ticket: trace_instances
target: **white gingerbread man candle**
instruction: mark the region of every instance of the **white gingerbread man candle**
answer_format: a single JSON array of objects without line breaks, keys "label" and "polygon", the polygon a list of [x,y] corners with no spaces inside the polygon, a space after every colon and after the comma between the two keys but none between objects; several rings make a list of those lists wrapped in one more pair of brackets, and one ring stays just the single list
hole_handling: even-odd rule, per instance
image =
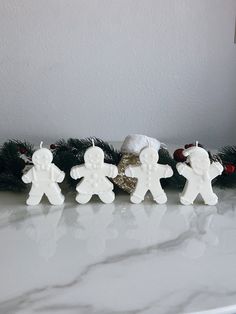
[{"label": "white gingerbread man candle", "polygon": [[73,179],[83,178],[81,182],[77,185],[76,189],[78,193],[76,197],[77,202],[81,204],[85,204],[91,199],[92,195],[98,195],[101,200],[105,203],[111,203],[115,200],[115,195],[113,191],[113,185],[107,177],[114,178],[118,175],[118,170],[116,166],[104,162],[104,153],[102,149],[94,145],[94,141],[93,141],[93,146],[87,149],[84,155],[84,164],[78,166],[74,166],[71,170],[70,174]]},{"label": "white gingerbread man candle", "polygon": [[198,142],[196,142],[196,146],[191,147],[183,151],[183,156],[188,157],[187,161],[189,162],[190,166],[185,163],[177,163],[176,167],[180,175],[184,176],[187,180],[183,191],[180,195],[180,202],[185,205],[189,205],[193,203],[199,193],[200,193],[206,205],[213,205],[217,204],[218,200],[217,195],[213,192],[212,187],[211,181],[216,177],[221,174],[223,170],[223,166],[218,162],[211,162],[207,151],[204,149],[198,146]]},{"label": "white gingerbread man candle", "polygon": [[64,196],[62,194],[58,183],[60,183],[64,180],[65,174],[64,172],[60,170],[57,166],[52,163],[53,155],[49,149],[42,147],[42,141],[39,149],[34,152],[32,157],[32,161],[34,165],[31,169],[22,176],[23,183],[32,183],[31,189],[29,193],[29,197],[26,201],[27,205],[36,205],[40,203],[41,199],[44,194],[48,197],[49,202],[53,205],[59,205],[63,204],[64,200]]},{"label": "white gingerbread man candle", "polygon": [[129,177],[133,177],[138,179],[135,189],[130,198],[131,202],[135,203],[139,203],[143,200],[146,193],[150,191],[153,197],[154,201],[160,204],[166,203],[167,197],[164,191],[161,186],[160,181],[161,178],[167,178],[172,176],[173,172],[172,168],[168,165],[157,164],[159,158],[158,151],[153,148],[149,146],[142,149],[140,153],[139,158],[141,165],[137,166],[129,166],[125,171],[125,175]]}]

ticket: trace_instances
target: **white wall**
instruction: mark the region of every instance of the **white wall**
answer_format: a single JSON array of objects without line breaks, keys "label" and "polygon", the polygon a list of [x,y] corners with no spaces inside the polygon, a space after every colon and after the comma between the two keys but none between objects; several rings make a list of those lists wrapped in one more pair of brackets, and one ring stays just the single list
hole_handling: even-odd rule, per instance
[{"label": "white wall", "polygon": [[207,144],[236,144],[236,46],[233,42],[235,21],[236,0],[0,0],[0,142],[10,138],[26,139],[37,142],[42,139],[47,142],[52,142],[57,138],[96,136],[106,139],[119,140],[129,133],[144,133],[168,142],[185,143],[196,139]]}]

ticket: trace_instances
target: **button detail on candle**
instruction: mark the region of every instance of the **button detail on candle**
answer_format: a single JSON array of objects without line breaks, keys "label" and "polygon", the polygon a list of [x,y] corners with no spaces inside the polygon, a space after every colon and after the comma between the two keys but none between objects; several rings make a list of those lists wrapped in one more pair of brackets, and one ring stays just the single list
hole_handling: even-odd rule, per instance
[{"label": "button detail on candle", "polygon": [[52,163],[53,156],[50,150],[42,147],[42,141],[40,147],[37,151],[35,151],[32,157],[32,161],[34,166],[27,172],[22,176],[23,183],[32,183],[31,189],[29,193],[29,197],[26,201],[27,205],[35,205],[39,204],[44,194],[46,195],[50,203],[54,205],[59,205],[63,204],[64,200],[64,196],[62,195],[60,187],[57,183],[61,183],[64,179],[65,173]]},{"label": "button detail on candle", "polygon": [[161,186],[160,181],[161,178],[167,178],[173,176],[173,170],[169,165],[165,165],[157,164],[159,158],[158,151],[151,147],[147,147],[142,149],[140,153],[139,158],[141,165],[137,166],[131,166],[127,167],[125,171],[125,175],[129,177],[133,177],[138,179],[135,189],[130,198],[131,202],[135,203],[139,203],[143,201],[144,197],[148,190],[150,191],[153,197],[154,201],[160,204],[166,203],[167,197],[164,191]]},{"label": "button detail on candle", "polygon": [[183,151],[183,156],[187,157],[187,161],[190,165],[190,166],[185,163],[177,163],[176,167],[180,175],[184,176],[187,180],[183,191],[180,195],[180,202],[185,205],[189,205],[193,203],[199,193],[207,205],[215,205],[218,201],[218,197],[213,191],[211,181],[216,177],[221,174],[223,170],[223,166],[218,162],[211,162],[207,151],[197,145],[199,144],[196,141],[196,146],[188,148]]},{"label": "button detail on candle", "polygon": [[116,166],[104,162],[104,153],[102,149],[94,145],[93,141],[93,146],[87,149],[84,155],[84,164],[76,166],[72,168],[70,174],[72,178],[76,180],[83,177],[82,181],[77,185],[76,189],[78,193],[76,197],[76,201],[81,204],[85,204],[91,199],[92,195],[98,195],[101,200],[105,203],[110,203],[114,201],[115,197],[113,190],[113,185],[107,177],[114,178],[118,175],[118,170]]}]

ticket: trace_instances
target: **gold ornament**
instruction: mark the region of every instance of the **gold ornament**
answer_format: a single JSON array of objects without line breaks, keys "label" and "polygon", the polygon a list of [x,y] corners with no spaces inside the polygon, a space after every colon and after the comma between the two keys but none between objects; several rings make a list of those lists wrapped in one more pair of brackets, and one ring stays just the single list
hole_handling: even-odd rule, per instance
[{"label": "gold ornament", "polygon": [[125,191],[129,193],[131,193],[134,191],[137,181],[137,179],[128,177],[125,174],[125,169],[130,165],[140,165],[139,157],[133,154],[128,153],[124,153],[126,154],[123,154],[121,159],[117,167],[118,167],[118,174],[113,180],[114,183],[120,188]]}]

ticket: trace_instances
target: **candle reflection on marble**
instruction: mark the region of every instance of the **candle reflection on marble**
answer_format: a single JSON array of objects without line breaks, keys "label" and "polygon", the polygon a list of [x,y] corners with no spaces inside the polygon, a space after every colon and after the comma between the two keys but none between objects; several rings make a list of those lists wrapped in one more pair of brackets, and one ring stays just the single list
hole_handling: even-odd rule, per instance
[{"label": "candle reflection on marble", "polygon": [[194,206],[194,207],[190,205],[185,207],[181,206],[178,206],[180,214],[182,215],[185,221],[188,231],[191,235],[186,239],[185,244],[181,247],[180,251],[183,255],[192,259],[196,259],[202,256],[210,245],[213,247],[218,245],[219,241],[217,236],[211,229],[212,220],[217,213],[217,209],[214,205],[208,209],[203,206]]},{"label": "candle reflection on marble", "polygon": [[137,208],[130,208],[134,216],[135,220],[132,227],[127,232],[127,237],[134,240],[138,241],[139,246],[142,247],[150,245],[157,243],[164,242],[170,235],[171,231],[166,228],[162,228],[161,222],[165,214],[167,209],[166,205],[162,205],[158,206],[158,211],[155,207],[148,205]]},{"label": "candle reflection on marble", "polygon": [[40,256],[47,261],[52,258],[55,254],[57,249],[58,242],[66,233],[66,227],[63,221],[63,207],[58,208],[60,209],[55,209],[50,205],[46,213],[44,208],[38,208],[37,211],[29,211],[29,216],[25,223],[25,232],[28,237],[33,240],[38,248],[38,252]]},{"label": "candle reflection on marble", "polygon": [[[48,258],[41,258],[40,247],[34,237],[30,237],[26,231],[31,224],[22,195],[17,195],[12,199],[5,193],[1,193],[0,230],[0,247],[1,251],[0,268],[1,281],[0,286],[0,313],[51,313],[60,310],[60,314],[77,313],[139,313],[162,314],[174,312],[188,313],[204,311],[217,308],[218,313],[224,313],[223,307],[228,309],[227,313],[236,313],[229,310],[229,305],[235,304],[236,253],[235,249],[236,229],[236,196],[234,190],[217,190],[220,201],[216,208],[202,205],[194,206],[176,206],[176,194],[170,192],[166,211],[160,220],[155,214],[159,207],[148,201],[135,206],[128,202],[128,195],[121,195],[114,204],[114,212],[109,212],[108,219],[103,211],[101,216],[105,215],[100,221],[98,203],[92,203],[75,209],[72,199],[66,204],[61,219],[56,214],[57,228],[65,227],[65,234],[57,240],[55,253]],[[96,230],[102,229],[105,251],[100,254],[88,254],[86,239],[90,238],[93,230],[86,228],[84,240],[75,236],[80,222],[79,215],[84,216],[88,205],[89,217],[98,215],[97,221],[102,227],[95,226]],[[166,238],[157,236],[154,231],[152,240],[142,244],[141,229],[145,235],[149,234],[147,219],[156,216],[157,229],[165,231]],[[105,229],[118,230],[117,238],[108,238]],[[34,224],[39,229],[38,234],[43,231],[43,225],[41,220],[34,219]],[[138,236],[134,239],[129,238],[129,231],[136,230]],[[48,213],[54,213],[48,207]],[[80,208],[85,211],[80,214]],[[82,222],[87,221],[82,217]],[[30,229],[30,233],[36,233]]]},{"label": "candle reflection on marble", "polygon": [[109,206],[108,209],[106,205],[101,205],[97,207],[96,211],[94,211],[92,206],[88,206],[81,208],[81,207],[77,209],[78,215],[77,224],[78,222],[78,227],[75,233],[75,237],[78,239],[84,240],[86,243],[87,252],[93,256],[98,256],[103,255],[106,249],[106,245],[107,241],[117,238],[118,234],[117,230],[116,230],[110,225],[113,221],[113,213],[115,208],[113,204]]}]

